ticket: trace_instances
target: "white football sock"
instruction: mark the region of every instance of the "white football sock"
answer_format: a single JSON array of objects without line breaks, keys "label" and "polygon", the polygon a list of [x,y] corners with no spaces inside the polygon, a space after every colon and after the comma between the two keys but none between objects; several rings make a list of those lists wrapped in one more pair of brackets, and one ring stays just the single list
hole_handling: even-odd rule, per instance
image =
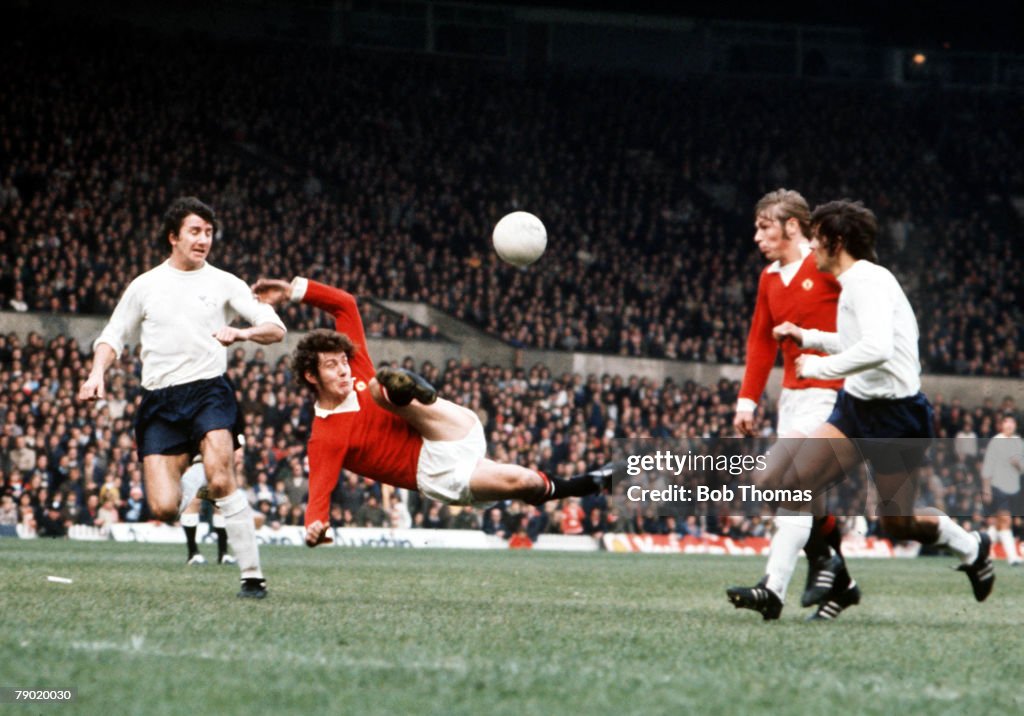
[{"label": "white football sock", "polygon": [[998,540],[1002,546],[1007,556],[1007,563],[1012,564],[1020,562],[1021,558],[1017,555],[1015,542],[1011,529],[1004,529],[997,532]]},{"label": "white football sock", "polygon": [[938,530],[939,534],[934,544],[947,546],[958,556],[963,564],[971,564],[977,559],[979,548],[979,540],[973,533],[969,533],[947,516],[943,515],[939,519]]},{"label": "white football sock", "polygon": [[263,574],[261,570],[252,511],[245,494],[242,490],[237,489],[226,497],[215,501],[224,517],[228,538],[239,566],[242,578],[262,578]]},{"label": "white football sock", "polygon": [[180,523],[182,527],[198,527],[200,517],[199,513],[183,513],[180,518]]},{"label": "white football sock", "polygon": [[788,585],[792,577],[799,554],[808,540],[813,524],[813,515],[807,514],[793,513],[780,509],[775,519],[777,529],[772,538],[768,560],[766,565],[767,587],[772,591],[784,602]]}]

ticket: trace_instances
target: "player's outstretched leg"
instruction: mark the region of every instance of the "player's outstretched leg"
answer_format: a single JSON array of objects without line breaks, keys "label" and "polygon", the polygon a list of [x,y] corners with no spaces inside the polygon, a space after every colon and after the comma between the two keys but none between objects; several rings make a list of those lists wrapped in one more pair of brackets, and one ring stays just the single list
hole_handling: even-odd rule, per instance
[{"label": "player's outstretched leg", "polygon": [[437,400],[438,394],[436,389],[425,379],[416,373],[400,368],[392,368],[386,367],[380,369],[375,376],[388,402],[397,407],[404,407],[410,404],[414,399],[424,405],[431,405]]},{"label": "player's outstretched leg", "polygon": [[543,489],[539,496],[526,501],[537,506],[548,501],[560,499],[567,497],[581,497],[597,493],[603,490],[611,492],[612,488],[613,478],[618,475],[624,474],[625,463],[619,462],[610,462],[599,468],[585,473],[567,478],[552,478],[541,472],[538,473],[543,482]]},{"label": "player's outstretched leg", "polygon": [[782,601],[777,594],[767,587],[768,579],[767,575],[754,587],[731,587],[727,589],[727,596],[731,603],[738,609],[742,608],[749,609],[759,612],[765,621],[776,620],[780,617],[783,605]]},{"label": "player's outstretched leg", "polygon": [[590,476],[598,487],[608,492],[613,491],[613,480],[617,478],[620,479],[626,475],[626,463],[622,460],[609,462],[601,467],[584,474]]},{"label": "player's outstretched leg", "polygon": [[892,538],[900,540],[916,540],[922,543],[946,547],[959,557],[961,563],[957,569],[966,573],[971,584],[975,599],[979,602],[984,601],[992,591],[995,581],[995,572],[991,557],[991,539],[987,534],[976,531],[968,532],[946,515],[932,509],[933,514],[886,516],[881,517],[881,525]]},{"label": "player's outstretched leg", "polygon": [[995,578],[994,565],[991,558],[991,539],[987,533],[977,532],[970,533],[979,540],[977,558],[969,564],[961,564],[957,569],[966,573],[971,584],[974,596],[979,603],[985,601],[993,589]]},{"label": "player's outstretched leg", "polygon": [[548,477],[545,473],[517,465],[500,463],[484,458],[479,462],[470,479],[470,489],[474,501],[483,502],[507,499],[519,499],[530,504],[539,505],[545,502],[570,497],[581,497],[597,493],[610,484],[616,468],[608,465],[593,471],[567,478]]}]

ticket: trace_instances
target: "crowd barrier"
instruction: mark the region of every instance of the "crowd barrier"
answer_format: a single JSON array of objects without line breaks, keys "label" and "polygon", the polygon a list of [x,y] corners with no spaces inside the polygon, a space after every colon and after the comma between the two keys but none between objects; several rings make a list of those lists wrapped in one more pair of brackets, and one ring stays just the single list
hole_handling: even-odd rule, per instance
[{"label": "crowd barrier", "polygon": [[[590,552],[603,550],[616,553],[726,555],[768,556],[769,540],[763,536],[737,539],[716,535],[690,536],[608,533],[599,540],[583,535],[541,535],[536,542],[510,541],[475,530],[400,529],[382,528],[334,528],[328,533],[336,547],[472,549],[479,550],[525,547],[545,551]],[[102,528],[77,525],[70,528],[68,538],[74,540],[180,544],[185,542],[183,529],[160,523],[121,523]],[[920,547],[916,542],[894,544],[886,539],[848,535],[843,540],[843,554],[851,558],[906,558],[919,556]],[[263,545],[304,546],[304,528],[297,526],[262,527],[256,533],[258,542]],[[205,522],[199,524],[196,538],[202,542],[215,542],[216,538]],[[18,524],[16,534],[4,533],[26,539],[37,537]],[[993,541],[993,558],[1006,559],[1002,545]],[[1021,543],[1018,539],[1014,546],[1021,555]]]},{"label": "crowd barrier", "polygon": [[[610,552],[660,554],[738,555],[768,556],[770,540],[764,537],[751,537],[743,539],[734,539],[717,535],[694,536],[648,535],[615,533],[603,535],[603,548]],[[847,536],[843,541],[843,554],[849,557],[913,557],[918,555],[920,549],[917,543],[893,545],[889,540],[866,537]]]}]

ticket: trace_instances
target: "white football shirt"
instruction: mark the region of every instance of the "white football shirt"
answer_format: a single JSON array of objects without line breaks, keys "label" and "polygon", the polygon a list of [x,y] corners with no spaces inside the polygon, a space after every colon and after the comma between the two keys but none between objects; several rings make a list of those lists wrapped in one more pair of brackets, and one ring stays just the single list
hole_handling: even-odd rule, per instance
[{"label": "white football shirt", "polygon": [[806,328],[803,333],[803,347],[824,351],[833,355],[823,356],[805,355],[803,376],[817,379],[846,378],[844,388],[850,395],[864,400],[902,398],[915,395],[920,391],[919,330],[913,310],[899,283],[890,271],[869,261],[859,260],[837,278],[843,289],[839,295],[836,334]]},{"label": "white football shirt", "polygon": [[215,332],[240,317],[252,325],[272,323],[284,329],[284,324],[271,307],[256,300],[248,286],[239,278],[208,263],[195,271],[180,271],[165,263],[135,278],[123,294],[108,323],[94,344],[107,343],[119,355],[126,342],[141,341],[142,386],[151,390],[221,376],[227,370],[227,350],[214,337]]}]

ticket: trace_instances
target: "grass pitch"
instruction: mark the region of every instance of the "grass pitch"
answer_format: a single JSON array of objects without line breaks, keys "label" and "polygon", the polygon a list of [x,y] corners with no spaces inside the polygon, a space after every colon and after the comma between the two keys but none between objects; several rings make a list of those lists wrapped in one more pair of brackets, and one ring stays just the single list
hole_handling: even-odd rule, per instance
[{"label": "grass pitch", "polygon": [[[858,560],[850,564],[864,591],[864,601],[832,624],[805,623],[798,602],[804,574],[796,573],[782,620],[766,624],[754,612],[734,610],[724,597],[725,586],[755,582],[764,562],[755,558],[586,554],[269,547],[262,551],[272,593],[263,603],[236,599],[237,569],[230,567],[185,568],[183,546],[0,540],[0,686],[78,688],[75,704],[0,706],[5,713],[160,714],[416,714],[843,713],[1010,713],[1024,710],[1021,658],[1024,572],[999,566],[996,591],[984,605],[974,603],[966,577],[951,570],[952,559]],[[47,582],[48,574],[74,579],[71,585]]]}]

